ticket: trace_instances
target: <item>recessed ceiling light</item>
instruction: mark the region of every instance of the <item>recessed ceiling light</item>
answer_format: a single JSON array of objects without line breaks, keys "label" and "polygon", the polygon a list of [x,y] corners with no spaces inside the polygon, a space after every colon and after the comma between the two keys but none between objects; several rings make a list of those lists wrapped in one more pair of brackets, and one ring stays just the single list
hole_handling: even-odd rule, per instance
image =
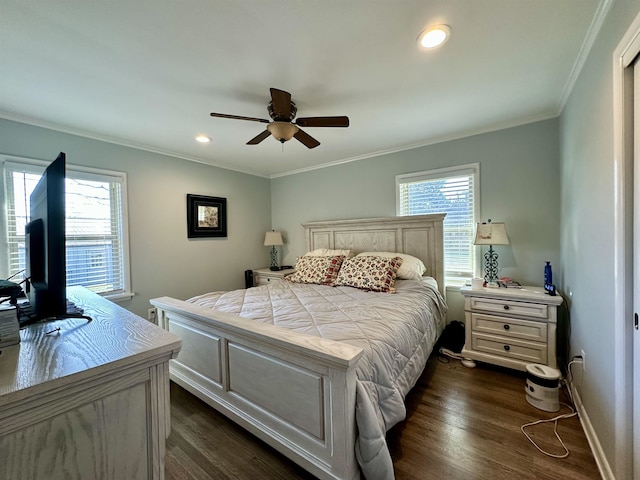
[{"label": "recessed ceiling light", "polygon": [[205,135],[199,135],[195,137],[195,140],[200,143],[207,143],[211,142],[211,138]]},{"label": "recessed ceiling light", "polygon": [[449,38],[451,34],[451,28],[447,25],[442,24],[428,27],[421,32],[417,39],[418,45],[423,49],[430,49],[438,47],[444,44]]}]

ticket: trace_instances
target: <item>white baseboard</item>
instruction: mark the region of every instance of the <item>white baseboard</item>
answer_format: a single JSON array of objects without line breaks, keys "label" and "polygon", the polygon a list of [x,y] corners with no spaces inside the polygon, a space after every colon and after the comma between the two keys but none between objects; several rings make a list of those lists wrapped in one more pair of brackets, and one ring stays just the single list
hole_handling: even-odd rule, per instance
[{"label": "white baseboard", "polygon": [[573,382],[568,382],[571,391],[571,395],[583,429],[588,442],[603,480],[615,480],[615,477],[608,462],[592,424],[585,409],[578,391],[574,387]]}]

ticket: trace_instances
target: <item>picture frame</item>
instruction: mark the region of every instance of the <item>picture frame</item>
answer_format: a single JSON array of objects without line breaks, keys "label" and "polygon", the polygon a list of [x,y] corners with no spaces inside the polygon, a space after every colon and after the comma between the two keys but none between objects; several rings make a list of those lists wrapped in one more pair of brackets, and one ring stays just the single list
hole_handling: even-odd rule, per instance
[{"label": "picture frame", "polygon": [[227,198],[191,194],[187,194],[187,214],[188,238],[223,237],[227,237]]}]

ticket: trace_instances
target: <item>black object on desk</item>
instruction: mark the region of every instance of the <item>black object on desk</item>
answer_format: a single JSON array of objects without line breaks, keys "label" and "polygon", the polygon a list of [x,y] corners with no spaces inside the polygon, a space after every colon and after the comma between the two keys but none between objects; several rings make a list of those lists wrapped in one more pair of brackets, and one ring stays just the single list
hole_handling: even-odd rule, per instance
[{"label": "black object on desk", "polygon": [[22,289],[20,285],[16,283],[6,280],[0,280],[0,297],[10,297],[10,303],[14,306],[17,302],[17,298],[22,295]]},{"label": "black object on desk", "polygon": [[271,269],[269,270],[274,271],[280,271],[290,269],[294,268],[291,266],[273,266],[269,268]]}]

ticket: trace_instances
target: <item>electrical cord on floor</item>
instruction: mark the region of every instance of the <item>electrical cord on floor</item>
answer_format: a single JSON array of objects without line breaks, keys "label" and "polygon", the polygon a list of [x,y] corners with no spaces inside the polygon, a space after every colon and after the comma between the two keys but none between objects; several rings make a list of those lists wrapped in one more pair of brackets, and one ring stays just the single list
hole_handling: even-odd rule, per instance
[{"label": "electrical cord on floor", "polygon": [[[570,452],[564,443],[557,430],[559,420],[573,417],[578,414],[571,405],[561,402],[561,404],[569,408],[572,412],[559,415],[550,419],[543,419],[528,423],[521,426],[521,431],[530,442],[542,453],[547,456],[560,459],[568,457]],[[547,423],[552,422],[554,423],[554,433],[565,453],[559,455],[548,452],[541,448],[530,436],[526,431],[526,428],[539,424]],[[575,363],[580,363],[583,359],[579,356],[575,356],[569,363],[567,367],[568,373],[572,378],[571,365]],[[570,388],[566,387],[572,403],[574,403]]]},{"label": "electrical cord on floor", "polygon": [[[563,405],[567,407],[571,410],[571,413],[563,414],[550,419],[544,419],[531,422],[521,426],[521,431],[525,436],[541,453],[554,458],[565,458],[569,455],[569,451],[565,445],[557,430],[559,420],[572,417],[578,414],[569,404],[561,403]],[[544,450],[532,439],[526,431],[526,428],[539,424],[546,423],[549,422],[554,422],[554,433],[565,453],[560,455],[551,453]]]},{"label": "electrical cord on floor", "polygon": [[439,356],[439,360],[444,363],[449,363],[449,358],[451,358],[461,360],[463,359],[462,355],[449,349],[442,347],[438,350]]}]

